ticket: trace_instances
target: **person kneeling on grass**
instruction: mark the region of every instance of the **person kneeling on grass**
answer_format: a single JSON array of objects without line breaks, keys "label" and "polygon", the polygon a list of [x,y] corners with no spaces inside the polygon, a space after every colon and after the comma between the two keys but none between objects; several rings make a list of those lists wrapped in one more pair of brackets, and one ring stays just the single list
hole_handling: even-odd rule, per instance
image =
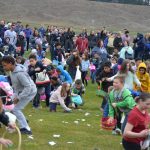
[{"label": "person kneeling on grass", "polygon": [[62,108],[63,108],[65,112],[71,112],[71,109],[66,106],[64,100],[65,102],[65,100],[68,96],[69,94],[70,96],[70,84],[66,83],[63,83],[62,86],[59,86],[56,91],[53,92],[50,98],[50,112],[56,112],[56,108],[57,104],[60,104]]},{"label": "person kneeling on grass", "polygon": [[[72,84],[71,91],[71,96],[76,96],[80,95],[82,98],[82,94],[84,94],[85,90],[85,89],[84,85],[80,79],[78,79],[75,81],[76,82]],[[73,103],[72,102],[72,107],[76,108],[79,106],[77,104]],[[83,99],[81,100],[83,101]],[[83,104],[83,102],[81,103]]]}]

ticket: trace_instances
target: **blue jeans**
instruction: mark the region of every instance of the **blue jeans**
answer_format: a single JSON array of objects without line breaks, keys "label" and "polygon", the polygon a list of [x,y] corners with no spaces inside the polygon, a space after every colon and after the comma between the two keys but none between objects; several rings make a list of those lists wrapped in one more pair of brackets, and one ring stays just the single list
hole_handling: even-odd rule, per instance
[{"label": "blue jeans", "polygon": [[95,71],[91,71],[90,73],[92,81],[92,83],[94,83],[96,79],[96,69]]},{"label": "blue jeans", "polygon": [[103,117],[108,117],[109,111],[109,104],[107,103],[104,108],[103,115]]}]

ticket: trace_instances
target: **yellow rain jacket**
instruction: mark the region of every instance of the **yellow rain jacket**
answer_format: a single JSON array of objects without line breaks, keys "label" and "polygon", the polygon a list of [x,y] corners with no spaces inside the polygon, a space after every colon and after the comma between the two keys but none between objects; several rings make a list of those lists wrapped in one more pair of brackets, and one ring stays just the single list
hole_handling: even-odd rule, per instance
[{"label": "yellow rain jacket", "polygon": [[[150,93],[150,77],[148,73],[146,71],[146,64],[144,63],[140,63],[139,67],[138,65],[138,69],[136,73],[136,74],[138,78],[141,83],[141,88],[142,92],[145,92]],[[145,68],[145,74],[141,74],[139,70],[141,68]],[[135,90],[138,90],[138,88],[135,84]]]}]

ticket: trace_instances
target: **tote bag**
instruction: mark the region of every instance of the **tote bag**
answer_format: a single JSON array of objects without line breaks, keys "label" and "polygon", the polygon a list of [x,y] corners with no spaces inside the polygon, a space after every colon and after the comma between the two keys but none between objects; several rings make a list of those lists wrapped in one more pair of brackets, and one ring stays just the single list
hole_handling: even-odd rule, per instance
[{"label": "tote bag", "polygon": [[81,105],[83,101],[82,100],[81,96],[79,94],[78,96],[74,96],[71,98],[73,103],[75,103],[77,105]]},{"label": "tote bag", "polygon": [[44,70],[43,72],[37,73],[36,74],[36,85],[43,85],[51,82],[50,81],[50,80],[46,72]]},{"label": "tote bag", "polygon": [[81,79],[81,71],[79,70],[79,66],[77,66],[76,74],[75,78],[75,82],[77,79]]}]

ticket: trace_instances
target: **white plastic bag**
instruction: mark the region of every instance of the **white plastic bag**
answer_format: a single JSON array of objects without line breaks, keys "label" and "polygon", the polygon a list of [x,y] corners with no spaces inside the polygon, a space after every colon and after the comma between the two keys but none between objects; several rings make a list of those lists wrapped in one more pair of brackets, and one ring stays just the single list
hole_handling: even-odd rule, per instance
[{"label": "white plastic bag", "polygon": [[79,66],[77,66],[76,76],[75,77],[75,82],[77,79],[81,79],[81,71],[79,70]]},{"label": "white plastic bag", "polygon": [[143,150],[148,148],[148,150],[149,150],[150,140],[150,133],[147,138],[142,142],[140,142],[141,148]]}]

